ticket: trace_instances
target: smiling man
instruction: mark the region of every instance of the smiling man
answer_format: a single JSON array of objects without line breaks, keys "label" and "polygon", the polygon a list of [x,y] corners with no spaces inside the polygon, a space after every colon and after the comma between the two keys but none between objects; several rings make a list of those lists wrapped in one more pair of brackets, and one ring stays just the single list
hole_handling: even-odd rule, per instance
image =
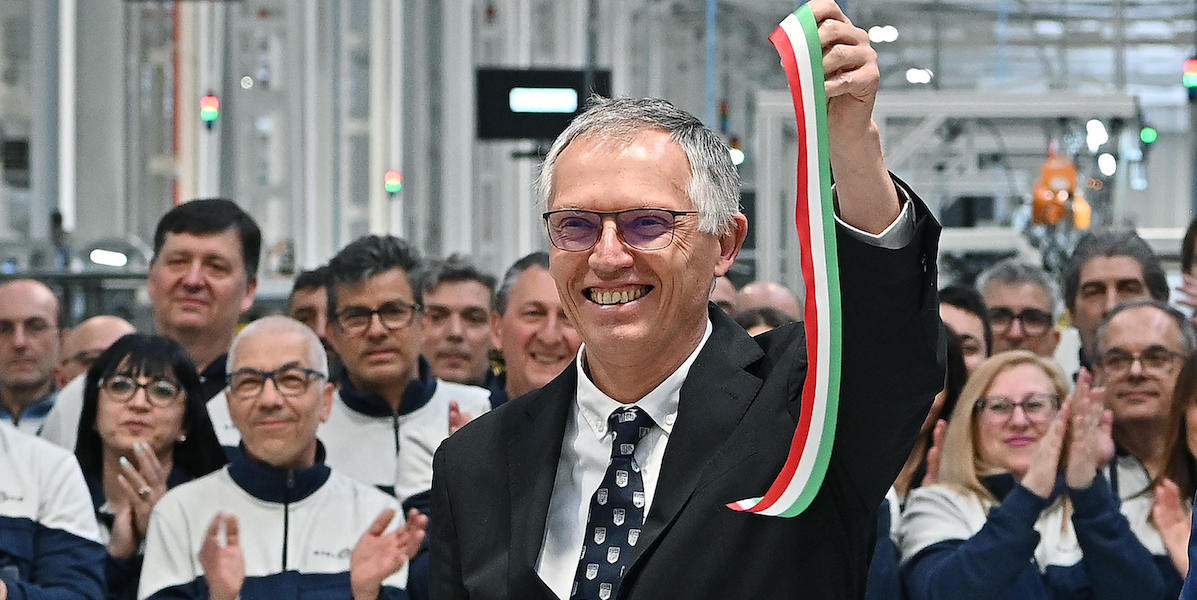
[{"label": "smiling man", "polygon": [[554,282],[549,272],[549,258],[546,252],[534,252],[519,259],[506,271],[496,297],[495,308],[491,318],[492,343],[502,352],[505,367],[503,374],[505,398],[514,398],[544,386],[566,368],[575,356],[581,341],[575,328],[564,311]]},{"label": "smiling man", "polygon": [[793,519],[768,518],[732,511],[726,503],[763,494],[784,465],[795,430],[807,360],[802,327],[791,324],[753,338],[708,300],[715,277],[727,274],[747,234],[747,220],[739,209],[739,178],[721,137],[666,101],[651,99],[598,100],[566,128],[547,153],[537,186],[551,247],[549,269],[565,311],[584,344],[561,376],[473,422],[445,441],[436,455],[432,529],[432,597],[448,599],[531,598],[591,599],[861,597],[876,526],[876,510],[900,469],[944,376],[934,270],[938,227],[911,191],[888,175],[871,113],[880,74],[868,38],[829,0],[809,3],[820,28],[827,81],[830,150],[842,221],[836,224],[843,303],[843,374],[835,446],[822,489],[806,512]]},{"label": "smiling man", "polygon": [[231,600],[238,598],[338,598],[407,600],[405,566],[421,544],[426,519],[413,513],[401,527],[389,527],[399,507],[393,498],[330,469],[324,461],[325,451],[316,436],[318,425],[329,416],[334,388],[327,382],[327,359],[319,338],[305,325],[286,317],[272,315],[251,323],[235,339],[228,355],[228,411],[241,434],[244,449],[225,468],[170,490],[156,505],[148,534],[138,597]]}]

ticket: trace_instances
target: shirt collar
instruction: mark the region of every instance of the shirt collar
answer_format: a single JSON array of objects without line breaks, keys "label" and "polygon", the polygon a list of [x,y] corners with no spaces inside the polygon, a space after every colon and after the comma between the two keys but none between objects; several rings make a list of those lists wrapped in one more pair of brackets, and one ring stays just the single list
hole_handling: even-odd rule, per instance
[{"label": "shirt collar", "polygon": [[584,367],[585,343],[581,346],[575,359],[578,376],[575,396],[580,414],[589,425],[595,436],[602,440],[608,433],[608,418],[615,410],[629,406],[638,406],[652,418],[655,424],[663,429],[667,435],[670,434],[677,415],[680,398],[680,390],[694,361],[705,345],[712,332],[712,325],[708,317],[702,339],[695,349],[677,369],[655,388],[643,397],[630,405],[623,404],[611,398],[600,390],[591,380]]}]

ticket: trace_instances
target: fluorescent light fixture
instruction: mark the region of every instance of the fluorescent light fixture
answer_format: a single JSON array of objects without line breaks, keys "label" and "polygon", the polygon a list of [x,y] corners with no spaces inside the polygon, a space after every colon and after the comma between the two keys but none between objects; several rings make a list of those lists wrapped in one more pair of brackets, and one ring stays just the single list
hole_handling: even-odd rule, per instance
[{"label": "fluorescent light fixture", "polygon": [[90,260],[94,263],[105,266],[116,267],[123,267],[128,263],[128,258],[126,254],[120,252],[96,248],[92,250],[89,255]]},{"label": "fluorescent light fixture", "polygon": [[1102,153],[1097,157],[1097,162],[1099,170],[1104,176],[1109,177],[1115,174],[1117,166],[1117,160],[1111,153]]},{"label": "fluorescent light fixture", "polygon": [[578,92],[572,88],[543,88],[513,87],[509,93],[509,106],[511,111],[515,113],[575,113],[578,108]]}]

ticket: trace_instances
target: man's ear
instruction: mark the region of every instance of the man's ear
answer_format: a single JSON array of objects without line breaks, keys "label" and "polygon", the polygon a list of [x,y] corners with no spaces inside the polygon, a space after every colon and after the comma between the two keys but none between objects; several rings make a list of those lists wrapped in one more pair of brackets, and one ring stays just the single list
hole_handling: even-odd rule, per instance
[{"label": "man's ear", "polygon": [[321,423],[326,422],[330,415],[333,402],[333,398],[335,387],[332,383],[325,383],[321,392],[321,405],[320,407],[319,416]]},{"label": "man's ear", "polygon": [[502,317],[498,312],[492,310],[490,317],[490,333],[492,346],[497,350],[501,352],[502,350],[502,346],[500,332],[500,325]]},{"label": "man's ear", "polygon": [[720,256],[713,276],[723,276],[730,269],[743,245],[748,232],[748,220],[742,213],[737,212],[732,217],[732,221],[729,232],[719,237],[720,251]]}]

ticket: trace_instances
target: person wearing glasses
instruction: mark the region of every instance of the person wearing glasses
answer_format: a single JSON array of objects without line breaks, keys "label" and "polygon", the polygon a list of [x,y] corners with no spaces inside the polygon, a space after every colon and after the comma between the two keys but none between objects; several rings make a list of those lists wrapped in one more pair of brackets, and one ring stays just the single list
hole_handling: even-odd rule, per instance
[{"label": "person wearing glasses", "polygon": [[696,118],[662,99],[597,99],[563,131],[546,154],[537,189],[549,244],[549,267],[565,312],[583,343],[568,368],[546,385],[480,417],[443,442],[434,462],[431,586],[433,598],[840,598],[861,597],[880,504],[907,456],[935,394],[943,387],[943,341],[935,293],[937,225],[914,194],[888,174],[871,112],[880,75],[868,39],[831,0],[809,2],[819,26],[826,72],[831,166],[836,175],[839,219],[834,225],[843,303],[843,364],[834,448],[822,487],[807,510],[791,520],[732,511],[727,503],[763,495],[782,469],[796,430],[807,363],[803,328],[792,323],[753,338],[708,299],[715,278],[728,273],[748,233],[747,219],[739,209],[739,179],[725,142]]},{"label": "person wearing glasses", "polygon": [[194,366],[180,345],[166,337],[131,334],[121,337],[100,353],[85,377],[75,453],[85,477],[107,551],[106,572],[108,599],[135,599],[142,562],[141,551],[153,507],[168,489],[220,469],[227,461],[211,426]]},{"label": "person wearing glasses", "polygon": [[[155,332],[174,340],[184,347],[199,372],[202,396],[207,396],[212,425],[227,450],[236,451],[238,435],[227,413],[227,405],[221,393],[225,379],[225,353],[236,332],[241,315],[250,309],[255,299],[262,233],[252,217],[231,200],[220,198],[188,200],[166,212],[157,223],[154,234],[153,255],[147,275],[146,285]],[[69,427],[81,409],[82,391],[65,388],[46,420],[58,419],[59,424],[45,436],[58,445],[71,449],[75,446],[74,429]],[[64,438],[57,434],[64,431],[71,435]]]},{"label": "person wearing glasses", "polygon": [[1053,357],[1062,335],[1055,325],[1063,307],[1059,287],[1054,278],[1038,266],[1023,263],[1011,258],[997,262],[977,276],[976,288],[983,296],[988,310],[989,322],[993,332],[993,353],[1016,349],[1025,349],[1047,358]]},{"label": "person wearing glasses", "polygon": [[432,486],[432,453],[457,425],[490,409],[489,393],[483,388],[455,383],[436,377],[428,361],[421,355],[424,320],[421,291],[414,278],[421,268],[419,253],[408,243],[396,237],[371,235],[359,238],[342,249],[329,263],[328,302],[330,321],[326,336],[341,358],[343,367],[330,416],[319,432],[328,452],[328,464],[342,473],[390,493],[408,506],[427,512],[427,492]]},{"label": "person wearing glasses", "polygon": [[317,428],[331,410],[333,388],[327,381],[327,358],[319,339],[308,327],[286,316],[269,316],[251,323],[234,339],[228,355],[227,398],[232,419],[241,433],[242,449],[225,468],[167,491],[158,501],[149,528],[138,597],[231,600],[235,598],[302,598],[407,599],[405,565],[422,541],[426,519],[413,513],[406,520],[397,514],[398,504],[392,497],[330,469],[325,462],[325,449],[317,438]]},{"label": "person wearing glasses", "polygon": [[1145,545],[1163,566],[1171,565],[1169,554],[1151,515],[1154,499],[1152,482],[1167,472],[1168,453],[1167,440],[1170,429],[1174,427],[1169,418],[1180,367],[1197,346],[1197,334],[1187,319],[1180,311],[1158,300],[1141,298],[1119,304],[1105,316],[1097,330],[1095,375],[1106,387],[1105,403],[1113,411],[1113,438],[1119,451],[1108,471],[1111,484],[1123,503],[1122,510]]},{"label": "person wearing glasses", "polygon": [[900,532],[903,579],[911,600],[971,598],[1016,599],[1126,598],[1163,599],[1180,588],[1168,589],[1148,550],[1137,540],[1100,468],[1113,454],[1109,413],[1103,408],[1101,388],[1091,388],[1092,378],[1086,371],[1080,376],[1075,393],[1068,398],[1069,383],[1055,362],[1024,350],[1013,350],[990,357],[969,376],[945,433],[937,483],[914,489],[907,502]]}]

